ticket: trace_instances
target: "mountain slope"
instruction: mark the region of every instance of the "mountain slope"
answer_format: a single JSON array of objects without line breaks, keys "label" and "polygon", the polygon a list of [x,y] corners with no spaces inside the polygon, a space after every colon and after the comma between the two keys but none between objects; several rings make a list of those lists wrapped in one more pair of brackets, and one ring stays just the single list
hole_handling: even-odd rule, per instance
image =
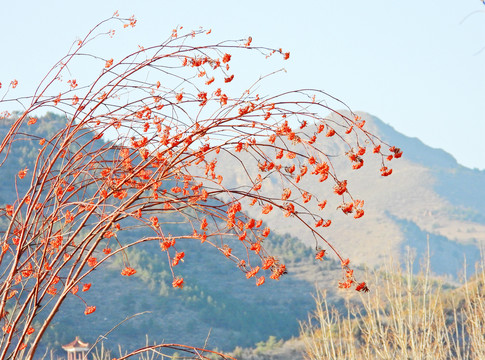
[{"label": "mountain slope", "polygon": [[[404,152],[403,158],[390,163],[394,173],[389,177],[380,177],[381,159],[371,153],[372,145],[367,143],[368,151],[363,157],[365,164],[360,170],[352,170],[344,153],[349,149],[325,138],[317,140],[317,146],[324,149],[330,155],[339,179],[348,179],[348,187],[354,198],[365,200],[365,217],[356,220],[336,209],[341,202],[340,198],[333,193],[331,180],[314,184],[301,182],[317,194],[328,200],[324,215],[332,220],[332,225],[322,233],[338,250],[345,257],[349,257],[355,263],[375,266],[389,257],[400,259],[406,252],[407,247],[414,247],[419,257],[426,253],[428,237],[431,253],[441,254],[432,260],[432,270],[439,274],[457,276],[463,269],[463,259],[466,254],[469,274],[473,272],[474,263],[479,259],[480,244],[485,244],[485,186],[485,171],[472,170],[459,165],[453,157],[442,150],[430,148],[417,139],[404,136],[377,118],[366,113],[356,113],[366,121],[365,129],[388,143],[401,148]],[[279,213],[273,212],[264,218],[276,233],[288,233],[311,246],[315,244],[313,238],[305,234],[305,226],[286,221]],[[236,172],[226,179],[231,184],[241,186],[244,174]],[[266,191],[271,190],[276,198],[282,189],[275,181],[265,186]],[[255,216],[259,210],[253,210]]]},{"label": "mountain slope", "polygon": [[[88,292],[80,292],[82,300],[74,295],[68,297],[43,338],[42,349],[51,348],[61,355],[60,345],[70,342],[77,336],[92,344],[101,336],[130,316],[140,314],[119,326],[102,340],[108,348],[117,349],[119,343],[125,351],[145,345],[145,334],[150,341],[183,343],[203,347],[209,333],[208,348],[216,347],[229,351],[239,345],[249,347],[273,335],[279,338],[288,338],[297,334],[299,329],[298,320],[304,319],[313,306],[312,294],[314,290],[313,276],[307,274],[310,266],[313,272],[325,275],[317,277],[335,289],[335,282],[339,277],[338,264],[328,261],[315,263],[313,250],[291,237],[269,234],[267,248],[273,254],[280,257],[290,268],[290,274],[279,281],[269,281],[263,286],[255,287],[255,279],[246,279],[245,274],[219,251],[208,245],[192,239],[180,240],[176,246],[187,253],[184,260],[176,269],[177,275],[183,276],[186,284],[184,289],[173,289],[172,284],[172,274],[167,262],[166,252],[161,252],[158,243],[143,244],[128,252],[130,263],[138,272],[130,278],[120,275],[121,269],[126,265],[121,255],[95,271],[83,281],[93,285]],[[25,167],[33,171],[39,145],[37,141],[25,140],[21,135],[12,144],[9,156],[0,168],[2,183],[0,187],[0,207],[13,202],[24,194],[29,184],[18,180],[17,172]],[[52,114],[38,119],[37,126],[31,128],[23,127],[21,131],[34,132],[40,139],[65,126],[65,118]],[[140,238],[150,235],[138,229],[122,231],[117,240],[123,242],[123,237]],[[175,222],[164,226],[164,232],[175,234],[182,231]],[[8,132],[11,122],[6,120],[0,124],[0,139]],[[96,313],[84,316],[85,303],[96,306]],[[6,218],[0,217],[0,234],[6,230]],[[7,266],[8,261],[4,261],[0,268]],[[35,320],[41,323],[43,314]]]},{"label": "mountain slope", "polygon": [[[335,302],[342,301],[334,297],[340,275],[339,264],[329,261],[321,263],[314,260],[314,239],[305,235],[304,230],[274,214],[264,217],[276,235],[266,241],[275,247],[271,253],[286,258],[289,274],[279,282],[270,282],[259,288],[220,254],[197,243],[186,244],[187,256],[180,270],[188,284],[181,292],[171,288],[171,275],[162,253],[149,248],[141,249],[129,257],[138,272],[133,278],[127,279],[119,275],[121,264],[111,263],[105,272],[96,272],[91,280],[94,286],[85,299],[99,307],[91,317],[84,316],[82,302],[78,299],[67,302],[56,319],[45,340],[45,345],[56,347],[71,341],[77,334],[90,343],[125,318],[138,312],[152,311],[126,323],[108,336],[107,343],[112,349],[123,343],[125,349],[143,345],[147,333],[151,340],[174,341],[202,346],[211,328],[209,346],[231,351],[236,345],[250,346],[273,335],[285,339],[298,334],[298,320],[304,320],[314,306],[311,296],[315,286],[328,289]],[[314,188],[329,199],[325,214],[332,219],[333,225],[323,233],[345,257],[350,257],[353,262],[373,266],[386,261],[388,257],[402,258],[410,246],[419,257],[426,253],[429,239],[432,268],[435,273],[455,276],[461,272],[464,254],[469,265],[468,274],[472,273],[473,264],[478,257],[479,245],[485,243],[485,171],[471,170],[461,166],[446,152],[428,147],[417,139],[404,136],[371,115],[359,113],[366,121],[366,128],[386,141],[403,149],[404,157],[392,163],[393,175],[385,179],[379,175],[380,160],[371,153],[364,155],[365,167],[352,171],[344,154],[334,158],[339,178],[349,180],[349,189],[356,198],[365,199],[365,217],[356,220],[335,209],[341,200],[332,191],[332,184],[328,181]],[[20,168],[31,167],[36,154],[35,146],[19,142],[14,144],[13,155],[0,169],[3,180],[0,190],[0,203],[8,203],[15,197],[14,178]],[[57,126],[62,126],[63,119],[51,114],[39,120],[40,137]],[[322,145],[332,155],[343,154],[348,150],[324,139]],[[235,171],[226,175],[223,180],[238,186],[238,180],[248,177]],[[281,188],[277,182],[268,184],[278,196]],[[0,126],[0,137],[9,128],[7,123]],[[221,262],[213,262],[214,256],[221,256]]]}]

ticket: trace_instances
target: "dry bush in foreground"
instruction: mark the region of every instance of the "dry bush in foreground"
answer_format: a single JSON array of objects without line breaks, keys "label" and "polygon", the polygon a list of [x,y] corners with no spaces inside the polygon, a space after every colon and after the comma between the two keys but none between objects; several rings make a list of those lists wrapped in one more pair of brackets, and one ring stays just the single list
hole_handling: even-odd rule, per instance
[{"label": "dry bush in foreground", "polygon": [[485,359],[485,267],[482,259],[475,278],[456,290],[443,290],[440,283],[431,279],[429,272],[429,264],[424,274],[417,276],[412,274],[412,267],[409,262],[406,272],[395,266],[389,266],[375,273],[375,286],[372,291],[361,296],[359,304],[347,305],[347,313],[343,314],[328,305],[324,293],[319,293],[316,299],[317,306],[308,323],[302,323],[302,331],[306,349],[306,358],[312,359]]}]

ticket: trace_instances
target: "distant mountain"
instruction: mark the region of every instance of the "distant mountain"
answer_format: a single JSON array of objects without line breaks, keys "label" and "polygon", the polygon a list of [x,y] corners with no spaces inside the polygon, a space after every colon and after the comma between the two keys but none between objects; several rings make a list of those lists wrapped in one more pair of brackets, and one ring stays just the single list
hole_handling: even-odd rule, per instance
[{"label": "distant mountain", "polygon": [[[388,144],[397,146],[404,151],[403,158],[389,162],[394,171],[390,177],[380,177],[381,160],[369,150],[363,157],[365,164],[360,170],[352,170],[345,155],[347,150],[324,137],[317,141],[318,146],[331,155],[339,178],[348,180],[351,193],[356,198],[365,200],[365,217],[356,220],[335,210],[341,199],[331,192],[333,184],[328,179],[325,183],[305,184],[328,200],[328,204],[324,211],[333,224],[322,233],[338,250],[345,257],[349,257],[354,263],[367,265],[372,267],[387,261],[391,257],[397,260],[403,259],[409,247],[417,255],[416,266],[419,267],[419,259],[426,254],[429,243],[432,271],[436,274],[455,277],[463,272],[464,257],[468,265],[467,273],[472,275],[475,263],[480,257],[480,246],[485,245],[485,171],[472,170],[458,164],[451,155],[442,150],[429,147],[416,138],[410,138],[399,133],[379,119],[367,113],[359,112],[359,116],[366,120],[365,129],[376,135]],[[302,236],[305,232],[304,226],[288,222],[275,211],[264,218],[276,233],[288,233],[311,246],[314,242],[313,238]],[[239,184],[244,175],[236,172],[226,179],[233,184]],[[275,182],[273,195],[277,196],[281,189]]]},{"label": "distant mountain", "polygon": [[[85,301],[97,307],[96,312],[89,316],[84,316],[84,303],[73,295],[67,299],[46,333],[42,345],[55,351],[58,356],[65,355],[60,345],[69,343],[77,336],[92,344],[100,337],[119,324],[116,330],[103,337],[104,346],[117,351],[119,344],[124,351],[144,346],[147,335],[150,342],[173,342],[203,347],[206,341],[209,349],[218,348],[228,352],[238,346],[250,347],[272,335],[287,339],[298,334],[299,328],[298,320],[304,320],[314,305],[313,298],[315,274],[319,274],[318,280],[327,282],[332,289],[336,289],[335,281],[339,278],[338,264],[331,261],[321,262],[314,260],[314,251],[290,236],[270,234],[267,249],[273,254],[277,255],[288,265],[290,274],[279,281],[268,281],[264,286],[256,287],[254,279],[248,280],[235,264],[211,246],[205,246],[194,240],[179,241],[178,248],[186,253],[183,264],[177,266],[177,274],[184,277],[186,285],[183,289],[173,289],[171,272],[167,262],[166,253],[161,252],[158,243],[145,244],[128,251],[130,265],[138,270],[130,279],[119,274],[124,265],[121,257],[110,262],[103,269],[97,270],[84,281],[92,283],[91,290],[81,295]],[[27,190],[28,182],[18,181],[17,172],[26,167],[33,171],[40,144],[36,141],[28,140],[20,134],[9,150],[10,154],[0,168],[0,206],[11,204]],[[21,127],[21,131],[33,133],[40,138],[48,137],[65,126],[67,120],[63,117],[51,113],[39,118],[35,127]],[[0,141],[4,138],[10,128],[11,122],[4,120],[0,124]],[[122,232],[123,236],[140,238],[146,235],[142,231]],[[176,234],[182,230],[175,225],[163,228],[167,233]],[[6,220],[0,217],[0,234],[7,228]],[[124,323],[124,319],[139,314]]]},{"label": "distant mountain", "polygon": [[[214,262],[214,249],[195,243],[184,244],[185,262],[179,270],[188,283],[183,290],[172,289],[170,270],[161,252],[148,246],[142,247],[130,254],[130,262],[139,272],[129,280],[119,274],[121,264],[109,263],[106,271],[96,271],[90,280],[93,288],[86,295],[86,300],[97,307],[97,312],[87,318],[83,313],[83,303],[74,297],[62,307],[45,339],[45,345],[59,351],[61,345],[73,340],[76,335],[91,343],[127,317],[140,312],[151,311],[124,323],[106,337],[106,345],[116,351],[118,343],[125,349],[144,345],[146,333],[151,341],[164,340],[203,346],[209,331],[208,347],[231,350],[237,345],[247,347],[267,339],[271,335],[286,339],[299,334],[299,322],[314,308],[312,294],[316,286],[329,289],[329,298],[335,305],[344,301],[335,295],[340,274],[339,264],[331,261],[319,262],[314,259],[314,243],[301,228],[282,221],[280,217],[270,214],[265,219],[274,231],[265,244],[274,247],[271,252],[284,258],[290,273],[278,282],[270,281],[258,288],[230,262]],[[430,148],[417,139],[404,136],[375,117],[364,113],[359,113],[366,121],[366,128],[390,144],[400,147],[404,152],[403,158],[390,162],[395,172],[385,179],[379,175],[380,161],[372,153],[364,155],[365,167],[355,171],[350,169],[346,156],[334,157],[340,179],[348,179],[351,192],[357,198],[365,200],[365,217],[356,220],[335,210],[340,200],[332,192],[330,182],[315,184],[322,195],[328,194],[328,204],[325,211],[334,223],[323,233],[342,254],[357,264],[376,265],[387,262],[388,258],[402,259],[408,246],[419,256],[425,255],[429,238],[432,268],[435,273],[454,277],[462,272],[465,255],[471,275],[473,264],[479,258],[479,246],[485,242],[485,172],[462,167],[445,151]],[[1,167],[0,206],[16,197],[14,178],[20,168],[31,167],[37,153],[36,142],[19,142],[13,143],[11,158]],[[66,122],[61,116],[49,114],[38,120],[39,137],[44,137]],[[331,155],[343,154],[346,150],[323,138],[321,145]],[[224,176],[224,181],[237,186],[244,176],[233,167],[234,171]],[[5,120],[0,126],[0,138],[4,137],[9,125]],[[273,191],[282,191],[276,182]],[[5,226],[0,220],[0,229]]]}]

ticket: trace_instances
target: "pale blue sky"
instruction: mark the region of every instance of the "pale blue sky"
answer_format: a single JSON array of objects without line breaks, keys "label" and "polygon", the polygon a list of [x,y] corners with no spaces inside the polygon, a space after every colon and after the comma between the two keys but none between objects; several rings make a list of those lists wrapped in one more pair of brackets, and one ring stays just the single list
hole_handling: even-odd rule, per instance
[{"label": "pale blue sky", "polygon": [[485,169],[485,66],[485,31],[485,6],[478,0],[419,0],[397,1],[392,0],[244,1],[112,1],[4,1],[0,8],[2,19],[0,23],[0,82],[6,85],[15,77],[20,84],[16,94],[29,95],[46,72],[69,48],[73,41],[82,36],[99,21],[110,16],[116,10],[128,17],[134,14],[138,20],[136,28],[119,32],[119,42],[103,41],[99,50],[114,56],[135,50],[138,44],[148,46],[164,40],[176,25],[184,25],[185,29],[212,28],[213,38],[240,39],[252,35],[254,45],[265,45],[291,51],[290,62],[273,62],[268,68],[251,68],[247,75],[255,80],[270,70],[285,66],[288,72],[273,78],[268,89],[311,87],[320,88],[343,100],[354,110],[372,113],[405,135],[417,137],[430,146],[441,148],[452,154],[462,165]]}]

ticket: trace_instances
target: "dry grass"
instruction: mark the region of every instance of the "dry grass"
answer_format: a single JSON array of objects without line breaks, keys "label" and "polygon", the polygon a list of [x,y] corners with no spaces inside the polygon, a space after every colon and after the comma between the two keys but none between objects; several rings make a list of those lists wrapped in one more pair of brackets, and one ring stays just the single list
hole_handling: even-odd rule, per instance
[{"label": "dry grass", "polygon": [[317,307],[307,323],[302,323],[302,333],[305,341],[306,359],[315,359],[485,359],[485,271],[483,257],[475,278],[466,282],[463,286],[453,290],[444,290],[441,283],[431,279],[429,271],[429,262],[420,276],[413,275],[410,261],[407,265],[407,269],[403,271],[400,267],[390,265],[374,274],[375,282],[371,292],[362,295],[357,303],[348,301],[344,315],[328,305],[324,293],[319,293],[316,298]]}]

